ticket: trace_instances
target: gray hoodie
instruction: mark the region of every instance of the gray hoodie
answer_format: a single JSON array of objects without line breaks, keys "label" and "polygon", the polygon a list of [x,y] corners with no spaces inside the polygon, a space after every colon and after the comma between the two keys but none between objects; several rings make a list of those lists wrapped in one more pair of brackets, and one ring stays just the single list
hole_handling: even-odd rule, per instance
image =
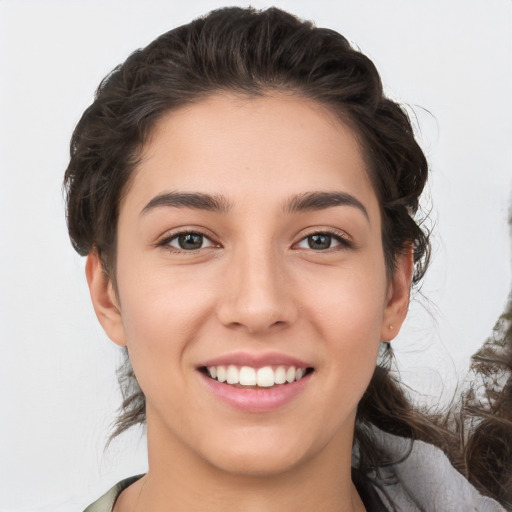
[{"label": "gray hoodie", "polygon": [[451,465],[446,455],[438,448],[421,441],[415,441],[412,445],[412,450],[410,440],[385,433],[379,430],[375,430],[375,436],[383,450],[392,460],[401,460],[410,451],[409,455],[401,462],[388,466],[379,468],[378,472],[370,475],[372,480],[377,483],[377,491],[384,503],[390,511],[405,512],[504,512],[507,510],[494,500],[483,496]]}]

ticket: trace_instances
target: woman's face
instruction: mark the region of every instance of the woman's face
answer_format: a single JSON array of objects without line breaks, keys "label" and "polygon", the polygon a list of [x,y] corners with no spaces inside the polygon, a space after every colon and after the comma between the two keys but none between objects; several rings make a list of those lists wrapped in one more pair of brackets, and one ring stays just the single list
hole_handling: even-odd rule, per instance
[{"label": "woman's face", "polygon": [[308,462],[350,451],[357,405],[374,371],[380,341],[395,336],[407,309],[411,265],[408,257],[401,258],[393,281],[387,280],[382,246],[380,211],[357,140],[351,130],[319,104],[299,97],[280,95],[251,98],[220,94],[168,114],[159,121],[146,145],[134,178],[121,202],[118,228],[117,271],[118,298],[114,294],[112,284],[103,277],[96,254],[89,256],[87,271],[95,308],[107,333],[116,343],[127,346],[136,376],[146,397],[150,461],[172,449],[174,462],[195,461],[231,472],[247,474],[275,474]]}]

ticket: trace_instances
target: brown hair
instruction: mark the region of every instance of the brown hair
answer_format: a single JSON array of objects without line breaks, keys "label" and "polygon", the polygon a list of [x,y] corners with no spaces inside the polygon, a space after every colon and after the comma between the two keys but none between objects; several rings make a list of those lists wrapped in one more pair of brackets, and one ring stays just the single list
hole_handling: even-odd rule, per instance
[{"label": "brown hair", "polygon": [[[367,161],[369,175],[381,207],[383,224],[382,239],[388,273],[392,275],[397,254],[413,246],[415,263],[414,284],[421,279],[427,266],[430,252],[428,235],[414,218],[428,174],[427,160],[415,139],[409,118],[402,107],[384,96],[379,75],[374,65],[366,56],[352,48],[346,39],[335,31],[316,27],[276,8],[259,11],[253,9],[228,8],[218,10],[162,35],[145,48],[135,52],[101,82],[92,105],[85,111],[72,136],[70,162],[65,175],[68,229],[74,248],[83,256],[95,248],[101,257],[105,273],[115,282],[116,236],[119,202],[129,183],[142,147],[156,122],[163,114],[222,90],[256,97],[272,91],[284,91],[311,99],[326,106],[352,127],[358,136]],[[376,449],[368,426],[374,425],[385,431],[413,439],[421,439],[443,448],[458,468],[471,478],[472,472],[466,468],[456,433],[446,428],[446,420],[414,409],[389,370],[391,350],[389,346],[359,406],[355,436],[361,470],[368,471],[384,461]],[[145,402],[128,359],[119,373],[124,402],[114,435],[145,420]],[[499,496],[484,483],[478,485],[482,491]]]}]

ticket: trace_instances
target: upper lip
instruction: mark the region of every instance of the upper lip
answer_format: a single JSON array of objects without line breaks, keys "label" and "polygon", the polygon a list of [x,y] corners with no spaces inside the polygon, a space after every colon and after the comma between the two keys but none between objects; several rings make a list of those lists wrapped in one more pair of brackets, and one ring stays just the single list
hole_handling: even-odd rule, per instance
[{"label": "upper lip", "polygon": [[219,356],[208,360],[200,364],[199,367],[203,367],[227,365],[246,366],[257,368],[268,366],[294,366],[297,368],[305,368],[312,367],[312,365],[296,357],[280,353],[274,352],[258,354],[243,352],[236,352]]}]

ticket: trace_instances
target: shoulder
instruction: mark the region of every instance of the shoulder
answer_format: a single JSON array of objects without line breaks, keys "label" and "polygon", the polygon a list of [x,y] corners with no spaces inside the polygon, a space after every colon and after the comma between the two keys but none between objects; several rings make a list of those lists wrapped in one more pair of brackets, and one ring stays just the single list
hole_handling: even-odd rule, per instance
[{"label": "shoulder", "polygon": [[437,512],[449,510],[464,510],[470,512],[505,512],[504,508],[494,500],[481,495],[471,483],[452,466],[444,452],[437,447],[421,441],[410,442],[411,440],[388,434],[381,431],[375,431],[379,443],[392,460],[398,461],[394,464],[380,468],[371,476],[383,500],[399,510]]},{"label": "shoulder", "polygon": [[83,512],[112,512],[113,507],[118,497],[122,491],[135,482],[140,479],[144,475],[138,475],[123,480],[119,482],[97,500],[86,508]]}]

